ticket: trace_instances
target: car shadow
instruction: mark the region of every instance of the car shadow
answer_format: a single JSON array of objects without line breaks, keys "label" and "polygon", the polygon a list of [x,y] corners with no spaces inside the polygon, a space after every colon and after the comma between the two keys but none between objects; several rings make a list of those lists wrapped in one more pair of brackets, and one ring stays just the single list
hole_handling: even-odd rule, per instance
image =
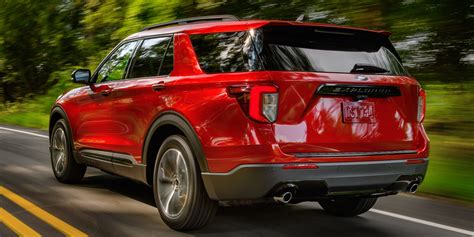
[{"label": "car shadow", "polygon": [[141,202],[149,205],[155,207],[153,191],[150,187],[140,182],[118,176],[101,172],[102,171],[95,171],[89,172],[89,170],[87,175],[81,182],[79,186],[90,188],[102,189],[106,189],[112,192],[120,194],[127,197]]},{"label": "car shadow", "polygon": [[[313,202],[306,202],[295,205],[261,205],[225,206],[221,204],[217,214],[212,223],[201,230],[186,232],[186,234],[197,236],[300,236],[371,236],[390,236],[390,233],[381,226],[372,225],[370,220],[364,217],[344,218],[330,216],[324,213],[317,203]],[[153,193],[151,187],[128,179],[99,172],[85,177],[79,186],[97,189],[105,189],[146,204],[155,209]]]},{"label": "car shadow", "polygon": [[316,202],[305,202],[305,203],[277,206],[257,207],[253,206],[225,207],[220,208],[212,224],[201,230],[195,231],[189,233],[198,236],[293,236],[365,236],[390,236],[390,232],[387,232],[382,226],[373,226],[368,219],[363,217],[345,218],[336,217],[327,215]]}]

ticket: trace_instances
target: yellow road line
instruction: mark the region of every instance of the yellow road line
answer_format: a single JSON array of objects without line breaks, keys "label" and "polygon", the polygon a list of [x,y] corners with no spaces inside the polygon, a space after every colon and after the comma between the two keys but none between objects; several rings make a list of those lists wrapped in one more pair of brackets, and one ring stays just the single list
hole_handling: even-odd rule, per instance
[{"label": "yellow road line", "polygon": [[54,216],[50,214],[34,204],[14,193],[2,186],[0,186],[0,195],[4,196],[40,219],[44,221],[53,227],[67,236],[81,237],[85,237],[88,235],[68,224]]},{"label": "yellow road line", "polygon": [[12,215],[2,208],[0,206],[0,222],[4,223],[7,227],[14,231],[17,235],[21,236],[32,237],[40,237],[41,235],[26,225],[18,219]]}]

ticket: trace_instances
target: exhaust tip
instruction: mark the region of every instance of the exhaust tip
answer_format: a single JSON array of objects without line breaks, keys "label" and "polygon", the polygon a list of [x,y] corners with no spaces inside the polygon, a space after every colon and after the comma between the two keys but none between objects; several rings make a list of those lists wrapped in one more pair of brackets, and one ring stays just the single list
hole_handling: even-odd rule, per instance
[{"label": "exhaust tip", "polygon": [[284,193],[278,196],[276,196],[275,195],[274,200],[277,202],[285,204],[289,203],[292,199],[293,198],[293,194],[290,192],[284,192]]},{"label": "exhaust tip", "polygon": [[417,190],[419,185],[416,183],[412,184],[409,188],[409,192],[412,193],[416,193]]}]

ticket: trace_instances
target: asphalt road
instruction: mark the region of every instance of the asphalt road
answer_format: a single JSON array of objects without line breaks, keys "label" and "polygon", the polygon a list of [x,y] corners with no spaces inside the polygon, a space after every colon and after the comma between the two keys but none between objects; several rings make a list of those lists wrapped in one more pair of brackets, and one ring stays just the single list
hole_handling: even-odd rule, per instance
[{"label": "asphalt road", "polygon": [[[0,210],[2,209],[37,233],[46,236],[65,236],[60,230],[69,225],[90,236],[257,236],[391,236],[438,236],[442,237],[453,236],[473,236],[474,224],[474,205],[469,205],[411,195],[400,195],[381,198],[371,211],[355,218],[339,218],[326,215],[317,203],[306,202],[302,204],[271,207],[239,206],[221,206],[212,224],[202,230],[184,233],[177,232],[169,228],[162,222],[154,205],[152,190],[147,186],[119,177],[106,174],[90,167],[82,183],[75,185],[65,185],[56,181],[51,170],[48,148],[48,140],[45,132],[16,127],[0,125]],[[0,236],[17,236],[5,216],[0,215]],[[32,204],[18,205],[20,196]],[[10,197],[8,191],[18,195],[17,200]],[[35,216],[39,209],[49,213]],[[34,134],[22,133],[5,128],[29,132]],[[57,220],[63,221],[62,228]],[[2,185],[7,191],[1,192]]]}]

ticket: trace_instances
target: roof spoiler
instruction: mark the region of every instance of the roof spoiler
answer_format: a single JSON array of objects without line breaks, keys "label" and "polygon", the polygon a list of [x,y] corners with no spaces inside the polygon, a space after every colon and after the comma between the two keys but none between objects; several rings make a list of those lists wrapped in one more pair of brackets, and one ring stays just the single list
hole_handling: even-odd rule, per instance
[{"label": "roof spoiler", "polygon": [[141,30],[142,31],[150,30],[151,29],[163,27],[173,25],[178,25],[194,23],[201,22],[223,21],[239,21],[239,18],[233,15],[208,15],[210,16],[205,16],[186,18],[171,21],[152,25],[146,27]]}]

